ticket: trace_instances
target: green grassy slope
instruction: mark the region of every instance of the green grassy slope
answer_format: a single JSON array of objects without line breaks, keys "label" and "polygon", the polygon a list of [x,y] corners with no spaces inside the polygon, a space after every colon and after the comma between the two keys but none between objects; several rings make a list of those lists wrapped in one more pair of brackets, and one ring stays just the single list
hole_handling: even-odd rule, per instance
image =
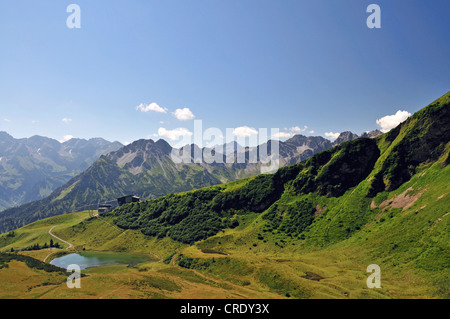
[{"label": "green grassy slope", "polygon": [[330,150],[318,154],[299,164],[281,169],[273,175],[261,175],[229,191],[225,185],[181,195],[171,195],[155,201],[131,204],[115,211],[116,224],[123,228],[139,229],[146,235],[171,238],[188,244],[216,235],[227,228],[234,227],[247,215],[254,213],[260,214],[258,228],[259,232],[241,241],[235,238],[234,245],[267,237],[281,249],[292,244],[298,244],[307,249],[326,249],[338,244],[361,248],[372,258],[390,266],[405,269],[415,269],[430,281],[436,283],[437,294],[446,295],[448,286],[449,243],[448,238],[448,195],[450,135],[450,92],[411,117],[392,131],[374,140],[363,138],[345,143]]},{"label": "green grassy slope", "polygon": [[[298,164],[280,169],[273,175],[262,175],[240,181],[183,193],[168,195],[154,200],[124,205],[105,218],[81,220],[74,215],[67,215],[68,221],[61,220],[55,234],[74,244],[76,249],[145,253],[156,261],[138,269],[140,275],[163,277],[173,282],[195,278],[203,284],[191,283],[162,294],[173,297],[202,297],[207,290],[210,298],[232,296],[282,298],[450,298],[449,190],[450,168],[450,92],[390,131],[377,139],[362,138],[342,144]],[[33,232],[25,237],[26,228],[19,229],[15,238],[4,234],[0,239],[0,251],[27,245],[46,233],[43,225],[48,228],[57,222],[51,218],[28,226]],[[366,267],[375,263],[381,267],[381,289],[368,289]],[[108,280],[120,286],[136,270],[120,268],[108,268]],[[91,280],[96,283],[104,275],[101,270],[93,270]],[[100,288],[91,288],[92,296],[101,296]],[[147,295],[156,298],[163,297],[152,290]],[[136,286],[127,286],[134,292]]]},{"label": "green grassy slope", "polygon": [[113,201],[124,194],[138,194],[143,198],[152,198],[175,192],[179,192],[221,183],[219,178],[209,173],[197,165],[185,165],[175,168],[175,164],[166,158],[161,161],[166,171],[158,170],[159,165],[155,165],[153,169],[138,175],[131,174],[126,168],[121,168],[104,157],[102,157],[84,172],[70,180],[67,184],[57,189],[49,196],[41,200],[5,210],[0,215],[0,231],[3,232],[15,229],[40,219],[83,209],[96,209],[97,203],[104,201]]}]

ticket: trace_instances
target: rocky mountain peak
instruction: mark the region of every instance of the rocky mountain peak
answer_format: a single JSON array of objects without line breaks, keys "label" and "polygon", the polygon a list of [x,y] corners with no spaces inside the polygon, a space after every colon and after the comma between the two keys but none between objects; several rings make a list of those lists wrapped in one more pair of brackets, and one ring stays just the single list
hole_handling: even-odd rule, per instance
[{"label": "rocky mountain peak", "polygon": [[338,145],[345,142],[353,140],[359,138],[359,136],[349,131],[345,131],[341,133],[340,134],[337,139],[333,142],[333,146]]}]

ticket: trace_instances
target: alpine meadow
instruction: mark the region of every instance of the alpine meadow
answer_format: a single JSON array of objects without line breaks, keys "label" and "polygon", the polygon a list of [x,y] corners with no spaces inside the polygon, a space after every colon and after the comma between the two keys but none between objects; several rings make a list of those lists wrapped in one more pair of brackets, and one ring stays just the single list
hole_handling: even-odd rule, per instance
[{"label": "alpine meadow", "polygon": [[[65,214],[41,220],[0,236],[2,298],[255,298],[449,298],[450,234],[449,230],[450,94],[449,92],[409,118],[391,131],[375,138],[362,137],[320,152],[297,164],[280,168],[275,174],[265,174],[187,192],[170,194],[150,200],[127,204],[101,215],[84,212]],[[110,252],[145,255],[149,261],[136,264],[119,264],[87,268],[82,279],[84,289],[67,289],[65,277],[57,267],[47,264],[50,259],[72,253],[85,251]],[[372,264],[380,265],[382,273],[382,289],[370,289],[366,284],[366,267]],[[68,243],[59,242],[60,248],[41,248],[51,241],[50,228],[53,234]],[[41,249],[26,249],[37,244]]]}]

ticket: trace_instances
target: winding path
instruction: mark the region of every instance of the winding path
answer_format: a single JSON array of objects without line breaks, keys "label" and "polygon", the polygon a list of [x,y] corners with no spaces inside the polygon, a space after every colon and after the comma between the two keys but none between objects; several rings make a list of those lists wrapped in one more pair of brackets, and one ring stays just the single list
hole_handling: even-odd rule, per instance
[{"label": "winding path", "polygon": [[69,249],[73,247],[74,246],[70,243],[58,237],[52,233],[52,230],[57,226],[53,226],[49,231],[48,233],[52,236],[58,240],[63,242],[69,246],[65,249]]},{"label": "winding path", "polygon": [[[60,238],[52,233],[52,230],[57,226],[55,225],[50,229],[48,233],[53,237],[58,240],[68,245],[69,246],[65,249],[71,249],[73,246],[74,245]],[[46,262],[47,258],[55,252],[51,252],[44,258],[43,262]]]}]

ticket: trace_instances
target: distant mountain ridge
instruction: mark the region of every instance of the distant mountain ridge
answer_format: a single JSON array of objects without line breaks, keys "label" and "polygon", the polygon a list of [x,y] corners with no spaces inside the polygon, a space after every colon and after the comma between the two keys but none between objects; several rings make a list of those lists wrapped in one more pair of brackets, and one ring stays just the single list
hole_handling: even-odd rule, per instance
[{"label": "distant mountain ridge", "polygon": [[[341,254],[345,256],[346,264],[354,272],[347,284],[363,288],[359,291],[340,290],[340,297],[367,298],[366,277],[354,274],[365,272],[367,265],[374,264],[380,267],[388,280],[383,281],[384,298],[396,298],[399,294],[389,286],[392,282],[401,283],[408,291],[411,286],[424,286],[413,297],[426,295],[431,298],[449,298],[450,276],[450,196],[450,91],[378,138],[363,137],[345,142],[331,149],[319,153],[300,163],[280,168],[275,174],[262,174],[250,179],[205,188],[182,194],[171,194],[157,199],[123,206],[113,211],[110,218],[121,229],[139,230],[146,236],[173,240],[188,245],[185,250],[173,252],[169,258],[178,253],[177,261],[180,267],[222,275],[225,268],[217,268],[216,259],[198,252],[227,252],[226,269],[238,264],[240,274],[243,266],[248,265],[246,275],[254,273],[260,281],[277,280],[271,287],[284,294],[300,298],[311,295],[308,291],[298,294],[298,288],[304,284],[300,278],[294,285],[295,275],[303,270],[298,264],[303,252],[314,252],[314,271],[319,270],[323,256],[330,254],[333,268],[321,269],[316,274],[331,281],[336,279],[336,257]],[[290,261],[295,261],[292,274],[286,275],[286,270]],[[261,269],[271,269],[264,277],[260,275]],[[358,261],[347,263],[350,256],[358,257]],[[344,138],[353,139],[353,134],[343,134]],[[273,260],[266,253],[272,249]],[[324,295],[336,290],[334,285]],[[258,266],[253,266],[259,257],[261,261]],[[406,273],[410,276],[418,279],[406,279]],[[338,285],[345,282],[339,278]],[[271,268],[270,261],[276,261]]]},{"label": "distant mountain ridge", "polygon": [[118,149],[124,145],[118,142],[109,142],[101,138],[95,138],[88,140],[74,138],[63,143],[50,138],[39,136],[17,139],[5,132],[0,132],[0,210],[44,198],[57,188],[86,169],[102,155]]},{"label": "distant mountain ridge", "polygon": [[[204,153],[195,145],[191,145],[192,163],[174,163],[171,157],[172,147],[165,141],[161,139],[157,141],[142,139],[118,148],[118,144],[107,144],[103,139],[94,139],[89,141],[73,139],[62,144],[55,140],[38,137],[23,140],[19,143],[11,137],[6,137],[10,142],[3,143],[10,149],[13,145],[24,150],[23,155],[37,152],[40,146],[45,145],[52,157],[43,162],[59,167],[57,163],[66,163],[68,158],[76,157],[71,167],[79,168],[80,173],[77,177],[65,172],[59,175],[61,186],[53,191],[49,196],[16,208],[11,208],[0,213],[0,232],[21,226],[39,219],[76,210],[93,204],[104,201],[111,201],[125,194],[135,194],[144,199],[149,199],[175,192],[181,192],[241,179],[261,173],[261,164],[248,162],[249,148],[245,148],[236,143],[223,144],[224,154],[219,156],[234,156],[234,162],[230,163],[194,163],[194,154]],[[269,141],[257,147],[267,147],[267,143],[279,143],[280,166],[295,164],[310,157],[316,153],[333,147],[333,143],[323,137],[296,135],[286,141]],[[113,148],[111,152],[104,151],[102,156],[83,172],[82,168],[90,159],[82,161],[76,156],[83,147],[91,152],[91,159],[99,154],[91,144],[95,142]],[[247,157],[244,163],[235,162],[238,154],[244,152]],[[56,185],[54,176],[47,192]],[[340,140],[345,141],[348,136],[344,134]]]},{"label": "distant mountain ridge", "polygon": [[[304,298],[449,298],[450,258],[450,196],[450,91],[388,132],[376,138],[364,137],[347,141],[330,149],[318,153],[300,163],[279,168],[274,174],[264,174],[241,180],[125,205],[113,210],[107,217],[107,223],[101,218],[87,218],[87,212],[47,220],[0,237],[0,251],[7,252],[24,248],[30,242],[43,241],[42,230],[56,224],[62,226],[57,230],[68,240],[87,250],[113,250],[120,253],[136,251],[157,252],[159,260],[183,270],[183,277],[191,270],[235,283],[250,282],[247,286],[274,292],[277,297]],[[126,180],[137,167],[143,170],[134,176],[154,175],[171,149],[165,141],[141,140],[103,157],[87,170],[85,176],[73,179],[69,184],[41,202],[43,207],[34,206],[44,215],[67,197],[73,201],[78,185],[84,184],[78,195],[86,195],[91,182],[96,182],[99,190],[105,177],[121,186],[139,179]],[[366,265],[378,265],[382,271],[383,289],[367,289]],[[305,139],[299,135],[288,143],[282,142],[279,149],[295,158],[295,148],[306,149],[314,144],[294,144]],[[208,167],[194,164],[191,168],[204,173]],[[117,228],[123,229],[123,235],[117,236]],[[189,176],[180,174],[183,181],[189,180]],[[164,173],[169,176],[171,169],[167,166]],[[343,139],[356,137],[346,133]],[[191,165],[181,164],[179,170]],[[26,211],[25,205],[18,213]],[[198,149],[194,144],[187,147]],[[149,165],[151,174],[145,169]]]}]

